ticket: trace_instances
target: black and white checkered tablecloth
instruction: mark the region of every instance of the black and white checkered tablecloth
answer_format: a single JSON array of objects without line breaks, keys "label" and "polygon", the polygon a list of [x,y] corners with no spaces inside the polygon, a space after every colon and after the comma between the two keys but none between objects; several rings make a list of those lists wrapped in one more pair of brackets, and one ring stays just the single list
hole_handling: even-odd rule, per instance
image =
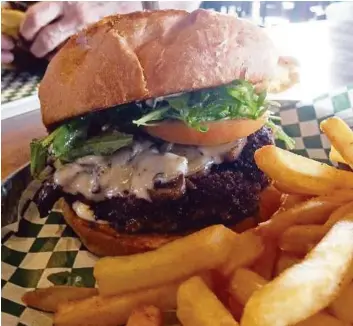
[{"label": "black and white checkered tablecloth", "polygon": [[24,71],[18,71],[13,69],[1,68],[1,104],[5,104],[17,100],[35,95],[37,91],[39,83],[43,75],[39,73],[32,73]]}]

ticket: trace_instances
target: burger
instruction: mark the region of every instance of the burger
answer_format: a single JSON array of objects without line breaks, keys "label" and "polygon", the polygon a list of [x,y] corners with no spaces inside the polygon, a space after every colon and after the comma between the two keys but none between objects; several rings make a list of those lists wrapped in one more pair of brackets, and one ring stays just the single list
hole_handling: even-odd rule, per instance
[{"label": "burger", "polygon": [[179,10],[147,11],[108,17],[73,36],[60,50],[50,63],[39,88],[42,118],[49,134],[46,138],[31,141],[31,171],[34,177],[43,177],[43,169],[49,165],[55,169],[36,196],[42,216],[46,214],[58,198],[66,221],[90,251],[99,256],[123,255],[155,249],[172,240],[213,224],[224,224],[231,228],[257,212],[260,194],[271,182],[255,165],[254,152],[260,147],[273,143],[275,137],[279,137],[291,145],[291,140],[273,122],[275,118],[270,111],[272,103],[266,99],[266,91],[273,85],[288,84],[290,73],[278,80],[278,66],[282,68],[281,77],[288,64],[282,66],[274,46],[264,30],[245,20],[232,16],[204,10],[197,10],[191,13]]}]

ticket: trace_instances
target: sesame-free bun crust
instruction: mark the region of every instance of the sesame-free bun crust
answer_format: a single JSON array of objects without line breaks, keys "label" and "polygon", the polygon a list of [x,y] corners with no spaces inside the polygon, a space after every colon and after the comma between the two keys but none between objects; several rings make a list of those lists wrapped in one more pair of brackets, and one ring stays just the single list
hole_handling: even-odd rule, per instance
[{"label": "sesame-free bun crust", "polygon": [[153,250],[158,248],[164,244],[181,237],[176,235],[150,234],[128,234],[120,233],[106,224],[91,223],[78,217],[69,204],[62,198],[59,203],[63,213],[66,222],[78,236],[87,249],[94,254],[101,257],[108,256],[113,256],[126,255]]},{"label": "sesame-free bun crust", "polygon": [[248,80],[259,88],[266,87],[273,75],[278,61],[277,51],[264,30],[245,20],[229,15],[199,9],[191,13],[178,10],[139,12],[123,15],[110,16],[84,30],[71,38],[53,58],[40,85],[39,92],[43,122],[47,127],[69,118],[116,105],[169,94],[217,86],[229,83],[236,79]]}]

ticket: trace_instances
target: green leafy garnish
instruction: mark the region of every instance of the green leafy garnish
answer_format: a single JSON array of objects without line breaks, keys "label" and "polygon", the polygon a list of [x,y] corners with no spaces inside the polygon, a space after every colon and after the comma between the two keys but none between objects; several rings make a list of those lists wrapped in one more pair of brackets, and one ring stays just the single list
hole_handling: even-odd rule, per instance
[{"label": "green leafy garnish", "polygon": [[67,161],[72,161],[80,157],[91,155],[101,155],[103,156],[111,154],[115,152],[119,149],[126,146],[131,145],[134,138],[130,135],[118,133],[114,133],[114,134],[99,136],[89,139],[79,147],[75,148],[68,152],[66,156],[61,157],[62,160]]},{"label": "green leafy garnish", "polygon": [[59,285],[64,286],[62,285],[68,286],[85,287],[82,276],[66,271],[62,272],[55,273],[48,275],[47,279],[55,285]]},{"label": "green leafy garnish", "polygon": [[30,149],[31,155],[30,153],[31,164],[30,168],[32,176],[36,177],[37,178],[42,170],[44,170],[45,166],[47,162],[48,153],[48,149],[44,146],[40,140],[36,139],[34,139],[30,144]]},{"label": "green leafy garnish", "polygon": [[163,120],[170,119],[182,121],[192,128],[194,128],[201,132],[208,131],[204,123],[214,121],[244,118],[251,119],[257,119],[266,113],[270,105],[265,99],[266,93],[257,94],[253,85],[245,81],[237,81],[228,85],[215,88],[188,93],[166,99],[162,107],[157,107],[133,122],[138,125],[148,125],[155,124]]},{"label": "green leafy garnish", "polygon": [[62,126],[58,128],[55,136],[52,143],[52,151],[55,157],[62,157],[68,154],[74,147],[78,145],[87,137],[87,133],[88,125],[83,119],[78,119],[80,120],[75,120]]},{"label": "green leafy garnish", "polygon": [[75,270],[70,272],[68,271],[53,273],[47,276],[48,280],[55,285],[61,285],[81,287],[94,287],[95,283],[95,278],[94,278],[92,269],[84,268],[83,269]]},{"label": "green leafy garnish", "polygon": [[[271,128],[273,132],[276,139],[283,141],[287,148],[291,150],[295,148],[295,141],[285,133],[281,127],[277,125],[272,121],[274,119],[269,119],[266,124],[269,128]],[[273,118],[272,115],[271,118]]]},{"label": "green leafy garnish", "polygon": [[87,133],[90,123],[88,119],[79,118],[61,126],[56,129],[46,137],[40,140],[36,139],[32,141],[30,145],[31,151],[31,172],[33,176],[37,178],[45,166],[49,158],[56,162],[56,166],[61,162],[69,162],[86,155],[109,155],[121,148],[130,145],[133,140],[133,136],[117,132],[110,132],[110,134],[100,135],[92,137],[87,137]]}]

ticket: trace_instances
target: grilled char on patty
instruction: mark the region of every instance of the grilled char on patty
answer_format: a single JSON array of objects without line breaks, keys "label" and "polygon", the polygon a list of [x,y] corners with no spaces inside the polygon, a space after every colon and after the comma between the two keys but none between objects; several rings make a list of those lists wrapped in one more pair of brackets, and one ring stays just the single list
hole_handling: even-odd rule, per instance
[{"label": "grilled char on patty", "polygon": [[[120,232],[133,233],[145,233],[149,232],[160,233],[186,232],[214,224],[233,225],[247,217],[251,216],[257,212],[260,192],[269,184],[268,178],[256,166],[254,159],[254,152],[263,146],[273,143],[272,133],[268,128],[264,127],[257,132],[250,136],[240,156],[233,162],[225,162],[218,165],[214,165],[208,173],[201,173],[185,178],[185,184],[175,184],[171,194],[162,189],[166,197],[158,196],[158,191],[151,202],[134,196],[116,197],[99,202],[91,202],[79,195],[62,194],[69,203],[79,200],[89,205],[93,211],[97,219],[108,221],[112,227]],[[36,197],[40,205],[41,198],[55,197],[49,193],[59,190],[49,181]],[[181,185],[185,188],[181,196],[178,190]],[[170,197],[176,192],[174,200]]]}]

